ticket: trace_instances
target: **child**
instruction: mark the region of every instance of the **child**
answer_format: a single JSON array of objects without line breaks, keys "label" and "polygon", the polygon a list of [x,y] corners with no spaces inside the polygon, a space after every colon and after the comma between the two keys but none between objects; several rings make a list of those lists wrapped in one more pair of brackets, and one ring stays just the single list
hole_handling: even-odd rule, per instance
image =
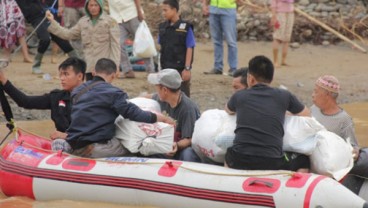
[{"label": "child", "polygon": [[278,49],[280,44],[282,44],[282,56],[281,65],[287,66],[286,60],[287,52],[292,32],[294,21],[294,6],[293,4],[294,0],[271,0],[271,5],[272,13],[271,24],[274,28],[273,39],[273,63],[275,67],[279,67],[278,56]]},{"label": "child", "polygon": [[195,38],[193,32],[193,26],[189,23],[181,19],[178,13],[179,9],[179,4],[177,0],[164,0],[162,4],[162,12],[164,17],[167,21],[164,22],[159,25],[159,37],[158,41],[161,46],[161,59],[160,61],[162,69],[170,68],[175,69],[180,73],[183,80],[181,87],[181,90],[190,98],[190,88],[191,70],[193,59],[193,53],[195,45]]}]

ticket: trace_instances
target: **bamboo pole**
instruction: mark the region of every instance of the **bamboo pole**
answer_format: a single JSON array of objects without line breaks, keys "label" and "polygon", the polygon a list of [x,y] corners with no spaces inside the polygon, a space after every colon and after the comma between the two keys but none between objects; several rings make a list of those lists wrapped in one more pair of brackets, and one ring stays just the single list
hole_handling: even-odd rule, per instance
[{"label": "bamboo pole", "polygon": [[366,49],[365,49],[356,43],[352,41],[335,30],[324,23],[318,20],[304,12],[299,9],[300,8],[295,8],[295,12],[305,17],[311,21],[321,26],[321,27],[334,34],[341,39],[351,44],[356,48],[363,52],[363,53],[367,53]]}]

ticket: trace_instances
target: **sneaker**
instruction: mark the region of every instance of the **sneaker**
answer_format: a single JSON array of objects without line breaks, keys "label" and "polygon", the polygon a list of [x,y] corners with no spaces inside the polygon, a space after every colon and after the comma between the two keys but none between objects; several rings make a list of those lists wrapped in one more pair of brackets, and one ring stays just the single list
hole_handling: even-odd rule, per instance
[{"label": "sneaker", "polygon": [[35,75],[42,74],[43,74],[42,70],[38,68],[33,68],[32,70],[32,74],[37,74]]},{"label": "sneaker", "polygon": [[222,70],[214,69],[211,70],[207,72],[204,72],[204,74],[209,75],[213,74],[214,75],[222,75],[223,71],[222,73]]},{"label": "sneaker", "polygon": [[120,77],[125,78],[135,78],[135,74],[133,70],[130,70],[130,71],[123,73],[124,74]]},{"label": "sneaker", "polygon": [[6,68],[9,64],[9,60],[7,59],[0,59],[0,69]]},{"label": "sneaker", "polygon": [[233,77],[233,75],[236,70],[237,69],[229,69],[228,74],[228,76]]}]

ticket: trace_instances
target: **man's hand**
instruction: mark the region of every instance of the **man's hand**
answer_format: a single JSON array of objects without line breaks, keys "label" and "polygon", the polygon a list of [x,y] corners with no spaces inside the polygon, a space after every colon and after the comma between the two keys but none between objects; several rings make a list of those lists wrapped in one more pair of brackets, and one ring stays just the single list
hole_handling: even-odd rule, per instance
[{"label": "man's hand", "polygon": [[58,17],[62,17],[64,12],[64,7],[58,7],[58,15],[57,13]]},{"label": "man's hand", "polygon": [[359,159],[360,148],[358,147],[353,147],[353,151],[352,152],[354,161],[357,161],[358,157]]},{"label": "man's hand", "polygon": [[177,142],[177,146],[178,150],[182,150],[186,148],[191,146],[191,138],[185,138],[181,139],[181,140]]},{"label": "man's hand", "polygon": [[157,118],[157,122],[162,122],[175,126],[176,124],[176,122],[171,118],[158,113],[156,113]]},{"label": "man's hand", "polygon": [[206,4],[202,4],[202,8],[203,16],[208,16],[209,12],[208,9],[208,5]]},{"label": "man's hand", "polygon": [[145,16],[143,12],[141,11],[143,10],[138,10],[137,15],[138,13],[138,19],[141,23],[144,19],[145,21]]},{"label": "man's hand", "polygon": [[184,81],[189,81],[191,78],[191,71],[187,70],[183,70],[181,74],[183,82]]},{"label": "man's hand", "polygon": [[67,134],[63,132],[58,131],[54,131],[54,132],[50,134],[50,138],[51,140],[60,139],[65,139],[67,138]]},{"label": "man's hand", "polygon": [[174,156],[178,150],[178,146],[176,142],[174,142],[172,147],[173,147],[172,151],[169,152],[165,154],[168,155],[166,156],[173,158],[171,157],[175,157]]},{"label": "man's hand", "polygon": [[52,13],[48,10],[47,10],[45,15],[46,17],[49,21],[53,21],[54,19],[54,17]]}]

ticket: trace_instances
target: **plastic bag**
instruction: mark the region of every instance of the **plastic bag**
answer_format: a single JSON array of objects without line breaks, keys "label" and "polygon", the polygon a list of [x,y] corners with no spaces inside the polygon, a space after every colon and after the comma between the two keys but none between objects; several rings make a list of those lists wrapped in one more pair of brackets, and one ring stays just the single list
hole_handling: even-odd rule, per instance
[{"label": "plastic bag", "polygon": [[133,52],[134,56],[141,58],[150,58],[157,55],[157,49],[156,51],[154,40],[148,27],[145,21],[142,21],[138,27],[138,28],[136,32],[134,41],[133,46]]},{"label": "plastic bag", "polygon": [[162,154],[167,153],[171,151],[174,140],[174,126],[165,123],[159,122],[153,124],[137,122],[126,119],[119,115],[115,122],[116,129],[115,130],[115,138],[119,139],[122,145],[126,148],[132,153],[137,153],[139,152],[144,155],[158,154]]},{"label": "plastic bag", "polygon": [[236,126],[236,116],[230,115],[224,111],[216,109],[204,111],[201,117],[196,121],[192,139],[192,148],[201,159],[202,161],[219,163],[223,163],[226,153],[227,147],[232,146],[233,141],[235,137],[234,131]]},{"label": "plastic bag", "polygon": [[339,181],[352,169],[354,163],[353,159],[352,150],[353,149],[349,141],[345,141],[345,140],[334,133],[326,130],[320,130],[316,135],[317,141],[317,145],[314,151],[310,156],[311,168],[312,172],[323,175],[329,176]]},{"label": "plastic bag", "polygon": [[317,144],[317,140],[315,136],[317,132],[321,130],[325,130],[325,127],[319,123],[316,119],[312,117],[294,116],[286,116],[285,119],[284,126],[283,149],[285,151],[295,152],[308,155],[312,154]]},{"label": "plastic bag", "polygon": [[137,98],[128,99],[130,100],[128,101],[133,103],[143,110],[148,111],[154,112],[155,113],[159,113],[161,112],[161,108],[159,104],[156,100],[151,99],[142,97],[135,97]]}]

